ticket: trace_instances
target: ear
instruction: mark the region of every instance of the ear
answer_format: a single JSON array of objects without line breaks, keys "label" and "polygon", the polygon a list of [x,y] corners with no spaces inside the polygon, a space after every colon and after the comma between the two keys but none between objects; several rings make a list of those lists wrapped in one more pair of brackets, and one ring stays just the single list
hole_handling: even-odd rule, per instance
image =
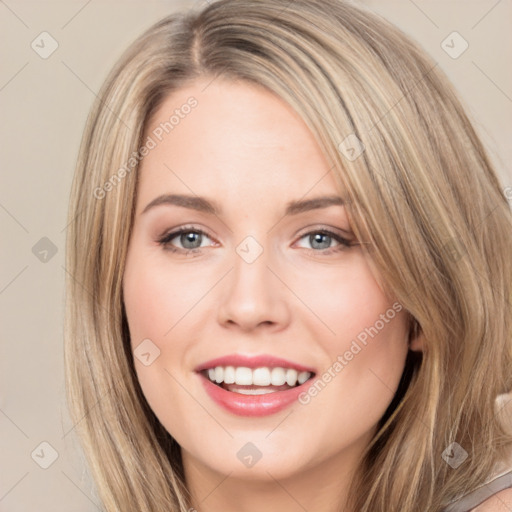
[{"label": "ear", "polygon": [[424,335],[420,325],[415,318],[411,318],[411,325],[409,333],[409,346],[410,350],[420,352],[424,352],[425,344]]}]

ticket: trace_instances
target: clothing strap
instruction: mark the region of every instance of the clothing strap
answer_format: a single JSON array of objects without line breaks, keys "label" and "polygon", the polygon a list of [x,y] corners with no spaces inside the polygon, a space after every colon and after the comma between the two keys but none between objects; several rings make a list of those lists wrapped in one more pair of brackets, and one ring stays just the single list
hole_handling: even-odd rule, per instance
[{"label": "clothing strap", "polygon": [[505,489],[512,488],[512,469],[507,472],[496,477],[482,486],[449,505],[443,512],[469,512],[476,507],[491,497]]}]

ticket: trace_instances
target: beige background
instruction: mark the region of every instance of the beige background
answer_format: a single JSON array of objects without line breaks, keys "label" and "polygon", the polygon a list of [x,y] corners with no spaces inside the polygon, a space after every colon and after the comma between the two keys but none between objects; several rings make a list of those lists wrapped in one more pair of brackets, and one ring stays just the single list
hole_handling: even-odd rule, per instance
[{"label": "beige background", "polygon": [[[67,202],[78,146],[88,110],[108,70],[130,42],[149,25],[176,9],[200,5],[202,1],[109,1],[105,0],[45,1],[0,0],[1,67],[0,76],[1,135],[2,139],[0,203],[1,243],[0,297],[2,336],[0,360],[0,511],[7,512],[86,512],[99,510],[64,404],[62,329],[64,301],[64,256]],[[508,0],[417,0],[385,1],[368,0],[364,2],[417,39],[455,83],[500,173],[504,186],[512,186],[511,160],[512,96],[511,36],[512,1]],[[441,47],[441,42],[453,31],[458,31],[470,46],[458,59],[452,59]],[[42,31],[48,31],[60,46],[48,59],[42,59],[30,46]],[[31,250],[42,237],[50,239],[57,252],[44,263]],[[52,451],[41,442],[49,442],[59,457],[45,470],[38,465],[51,462]]]}]

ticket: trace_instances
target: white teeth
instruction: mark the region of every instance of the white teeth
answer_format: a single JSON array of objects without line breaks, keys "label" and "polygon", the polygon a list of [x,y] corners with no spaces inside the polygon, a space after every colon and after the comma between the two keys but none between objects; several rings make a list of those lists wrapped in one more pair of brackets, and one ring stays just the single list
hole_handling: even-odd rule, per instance
[{"label": "white teeth", "polygon": [[[235,383],[238,385],[253,385],[253,373],[251,369],[246,367],[237,367],[235,370]],[[217,370],[218,366],[216,369]]]},{"label": "white teeth", "polygon": [[271,383],[271,374],[269,370],[270,369],[263,367],[265,368],[258,368],[253,371],[253,383],[254,385],[263,386],[269,386]]},{"label": "white teeth", "polygon": [[310,378],[311,374],[308,372],[300,372],[298,375],[298,381],[301,386],[304,383]]},{"label": "white teeth", "polygon": [[229,366],[224,369],[224,383],[227,384],[231,384],[235,383],[235,369],[233,366]]},{"label": "white teeth", "polygon": [[290,386],[294,386],[297,382],[298,373],[297,370],[292,369],[288,369],[286,373],[286,383]]},{"label": "white teeth", "polygon": [[286,370],[282,368],[278,367],[276,367],[272,369],[271,376],[271,382],[273,386],[280,386],[285,384],[286,380]]},{"label": "white teeth", "polygon": [[[306,371],[300,372],[296,369],[277,367],[272,368],[264,367],[253,369],[246,367],[238,367],[228,366],[226,367],[218,366],[207,371],[209,380],[218,384],[224,383],[227,384],[235,384],[241,386],[248,386],[252,385],[263,386],[281,386],[285,384],[291,387],[304,384],[310,378],[312,374]],[[251,392],[246,394],[260,394]]]},{"label": "white teeth", "polygon": [[237,388],[233,390],[237,393],[247,395],[259,395],[272,393],[277,392],[277,390],[266,387],[262,387],[262,388],[251,389]]}]

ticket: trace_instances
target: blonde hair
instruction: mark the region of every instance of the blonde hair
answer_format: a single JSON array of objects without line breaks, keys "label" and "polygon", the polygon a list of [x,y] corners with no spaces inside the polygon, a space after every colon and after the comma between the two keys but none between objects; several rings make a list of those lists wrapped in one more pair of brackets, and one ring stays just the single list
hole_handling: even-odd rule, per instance
[{"label": "blonde hair", "polygon": [[[497,176],[450,83],[435,64],[408,37],[376,15],[337,0],[296,0],[284,6],[280,0],[219,0],[199,11],[172,15],[155,24],[131,45],[107,77],[85,127],[71,194],[67,246],[67,292],[65,362],[69,408],[106,512],[187,511],[191,504],[184,478],[179,446],[158,421],[142,394],[135,374],[123,301],[122,279],[137,193],[137,170],[147,122],[167,95],[202,77],[249,81],[274,92],[297,111],[332,163],[334,176],[345,196],[355,235],[368,243],[369,254],[385,284],[411,316],[411,336],[421,336],[425,347],[420,358],[410,353],[401,386],[364,457],[350,497],[354,511],[439,510],[485,481],[504,448],[512,444],[493,407],[496,395],[512,390],[512,311],[512,216]],[[468,459],[455,471],[442,459],[442,452],[455,441],[469,453]],[[339,149],[344,138],[364,150],[355,160]]]}]

